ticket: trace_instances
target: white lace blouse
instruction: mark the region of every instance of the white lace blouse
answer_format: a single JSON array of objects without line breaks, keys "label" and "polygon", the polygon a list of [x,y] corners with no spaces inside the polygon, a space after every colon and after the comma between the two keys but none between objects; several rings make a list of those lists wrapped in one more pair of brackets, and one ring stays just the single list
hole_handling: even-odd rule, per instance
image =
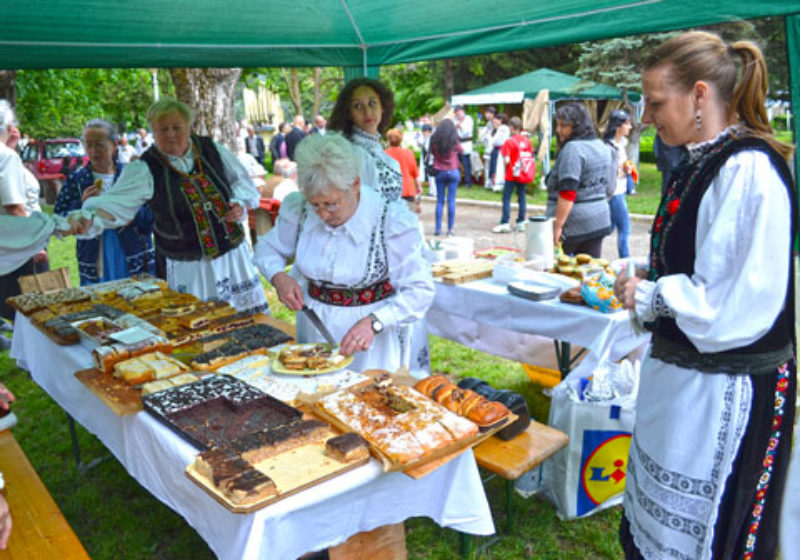
[{"label": "white lace blouse", "polygon": [[790,201],[785,188],[776,170],[763,152],[750,150],[736,153],[727,160],[711,183],[699,206],[695,244],[695,271],[693,275],[677,274],[662,277],[656,282],[642,281],[636,287],[636,313],[644,322],[655,318],[654,303],[664,303],[674,316],[678,326],[701,353],[719,352],[747,345],[759,339],[769,330],[783,307],[789,274],[790,228]]}]

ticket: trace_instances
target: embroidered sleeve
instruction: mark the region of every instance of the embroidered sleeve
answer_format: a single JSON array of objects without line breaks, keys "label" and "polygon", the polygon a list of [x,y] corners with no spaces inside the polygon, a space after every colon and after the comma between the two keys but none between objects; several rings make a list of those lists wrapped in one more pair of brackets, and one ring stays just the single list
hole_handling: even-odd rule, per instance
[{"label": "embroidered sleeve", "polygon": [[246,208],[255,208],[259,205],[260,193],[254,183],[247,170],[233,153],[224,146],[215,142],[215,146],[219,152],[223,165],[224,174],[232,189],[233,195],[231,202],[239,203]]}]

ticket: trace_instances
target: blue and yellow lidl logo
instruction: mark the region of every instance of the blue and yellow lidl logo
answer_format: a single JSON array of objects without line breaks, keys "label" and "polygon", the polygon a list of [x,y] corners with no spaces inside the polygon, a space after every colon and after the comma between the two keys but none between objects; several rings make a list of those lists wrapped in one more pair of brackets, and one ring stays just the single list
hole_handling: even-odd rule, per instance
[{"label": "blue and yellow lidl logo", "polygon": [[584,430],[581,466],[581,474],[577,498],[577,515],[584,515],[600,504],[624,491],[629,449],[631,441],[631,433],[622,431],[612,431]]}]

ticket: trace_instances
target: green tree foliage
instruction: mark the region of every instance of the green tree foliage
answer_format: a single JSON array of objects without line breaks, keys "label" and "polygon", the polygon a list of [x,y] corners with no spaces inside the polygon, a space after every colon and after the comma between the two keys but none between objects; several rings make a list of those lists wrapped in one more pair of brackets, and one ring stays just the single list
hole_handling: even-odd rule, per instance
[{"label": "green tree foliage", "polygon": [[[144,118],[147,108],[153,102],[153,91],[150,71],[146,69],[49,69],[45,70],[20,70],[16,75],[17,103],[16,109],[22,132],[38,138],[79,135],[85,122],[93,118],[102,117],[117,125],[120,130],[132,130],[145,124]],[[174,94],[174,88],[167,70],[160,70],[158,74],[161,94]]]},{"label": "green tree foliage", "polygon": [[394,118],[396,122],[403,122],[408,119],[414,120],[425,114],[434,113],[444,105],[445,101],[437,73],[437,62],[422,62],[419,63],[389,66],[381,69],[381,79],[394,92],[395,107]]}]

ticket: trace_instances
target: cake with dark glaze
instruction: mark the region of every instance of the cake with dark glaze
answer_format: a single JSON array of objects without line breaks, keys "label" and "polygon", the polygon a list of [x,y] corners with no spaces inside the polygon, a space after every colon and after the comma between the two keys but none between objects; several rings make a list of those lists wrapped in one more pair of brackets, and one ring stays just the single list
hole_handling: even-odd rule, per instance
[{"label": "cake with dark glaze", "polygon": [[327,424],[315,419],[303,419],[250,433],[231,442],[230,450],[239,453],[243,459],[253,464],[257,463],[266,459],[304,445],[322,442],[332,434]]},{"label": "cake with dark glaze", "polygon": [[349,432],[330,438],[326,442],[325,451],[325,455],[330,457],[340,462],[349,462],[365,458],[369,456],[369,450],[367,442],[358,434],[354,432]]}]

